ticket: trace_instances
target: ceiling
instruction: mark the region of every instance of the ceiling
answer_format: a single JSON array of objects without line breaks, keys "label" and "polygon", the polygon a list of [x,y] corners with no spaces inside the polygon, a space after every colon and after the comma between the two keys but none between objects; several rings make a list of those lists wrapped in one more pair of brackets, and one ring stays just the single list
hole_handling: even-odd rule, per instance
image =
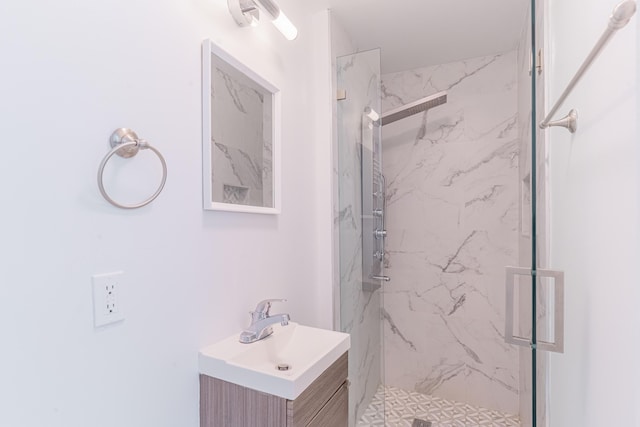
[{"label": "ceiling", "polygon": [[333,15],[351,37],[358,51],[381,47],[382,73],[389,73],[509,51],[515,48],[525,24],[529,0],[325,0]]}]

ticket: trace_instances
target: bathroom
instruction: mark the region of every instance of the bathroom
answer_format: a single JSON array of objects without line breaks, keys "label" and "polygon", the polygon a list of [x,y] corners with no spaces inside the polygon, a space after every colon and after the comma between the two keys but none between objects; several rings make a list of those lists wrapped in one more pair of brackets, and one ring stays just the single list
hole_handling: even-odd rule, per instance
[{"label": "bathroom", "polygon": [[[333,209],[333,97],[331,82],[331,18],[323,1],[277,1],[300,31],[297,40],[288,41],[272,26],[262,23],[256,28],[239,28],[230,16],[225,0],[84,2],[63,0],[53,3],[40,0],[29,2],[4,1],[0,5],[0,50],[3,64],[0,86],[0,133],[4,138],[0,186],[3,202],[0,275],[1,287],[0,426],[199,426],[198,350],[243,328],[257,300],[285,297],[288,301],[279,307],[299,323],[333,330],[336,262]],[[635,305],[640,293],[634,268],[640,253],[640,181],[638,175],[638,60],[638,14],[616,35],[562,109],[579,108],[581,122],[577,134],[549,128],[549,160],[553,171],[551,267],[565,271],[567,291],[565,354],[553,356],[549,376],[556,381],[549,407],[561,426],[640,425],[639,317]],[[277,216],[202,210],[202,165],[201,43],[210,38],[252,69],[258,70],[282,91],[281,212]],[[107,151],[109,134],[118,127],[130,127],[160,150],[168,162],[167,186],[152,204],[136,210],[117,210],[101,197],[96,184],[97,167]],[[546,22],[553,61],[547,79],[550,102],[557,98],[601,33],[616,2],[597,0],[551,0]],[[121,301],[125,308],[125,321],[102,328],[94,328],[91,276],[115,271],[123,271]],[[135,201],[155,185],[157,161],[148,153],[122,165],[127,201]]]}]

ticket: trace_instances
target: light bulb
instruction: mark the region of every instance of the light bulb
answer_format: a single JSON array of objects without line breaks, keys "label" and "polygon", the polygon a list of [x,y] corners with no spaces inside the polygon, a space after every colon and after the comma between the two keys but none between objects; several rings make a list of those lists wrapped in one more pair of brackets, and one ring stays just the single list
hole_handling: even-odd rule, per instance
[{"label": "light bulb", "polygon": [[280,9],[278,16],[272,21],[275,27],[283,34],[285,38],[289,40],[293,40],[297,37],[298,33],[297,29]]}]

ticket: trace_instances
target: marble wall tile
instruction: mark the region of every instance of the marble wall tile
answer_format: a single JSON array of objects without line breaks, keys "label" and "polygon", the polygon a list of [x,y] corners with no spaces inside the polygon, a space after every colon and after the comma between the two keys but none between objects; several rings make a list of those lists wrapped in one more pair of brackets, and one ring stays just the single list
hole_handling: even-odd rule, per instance
[{"label": "marble wall tile", "polygon": [[387,274],[393,279],[384,286],[384,372],[386,384],[511,413],[518,413],[519,370],[518,349],[504,343],[504,266],[517,263],[520,213],[519,153],[520,141],[517,105],[517,57],[515,52],[383,75],[383,111],[443,90],[448,90],[448,102],[427,112],[388,125],[383,128],[383,170],[387,179]]},{"label": "marble wall tile", "polygon": [[350,410],[350,425],[354,426],[367,407],[381,382],[381,367],[382,361],[381,342],[380,293],[362,291],[362,220],[361,145],[362,141],[361,126],[362,114],[365,107],[379,104],[380,93],[379,51],[369,51],[338,58],[336,62],[338,87],[347,90],[347,99],[337,102],[337,135],[339,199],[334,225],[339,231],[341,317],[341,330],[351,334],[351,346],[349,358],[349,376],[351,383],[349,390]]}]

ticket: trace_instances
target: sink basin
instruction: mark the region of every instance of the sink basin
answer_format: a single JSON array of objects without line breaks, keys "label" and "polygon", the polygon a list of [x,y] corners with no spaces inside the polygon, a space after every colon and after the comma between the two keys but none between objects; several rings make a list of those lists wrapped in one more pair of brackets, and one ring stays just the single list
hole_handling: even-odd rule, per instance
[{"label": "sink basin", "polygon": [[350,347],[350,338],[348,334],[300,325],[290,321],[287,326],[273,325],[274,334],[264,339],[250,344],[243,344],[238,341],[239,333],[201,350],[199,354],[199,373],[212,377],[291,400],[296,398],[318,377]]}]

